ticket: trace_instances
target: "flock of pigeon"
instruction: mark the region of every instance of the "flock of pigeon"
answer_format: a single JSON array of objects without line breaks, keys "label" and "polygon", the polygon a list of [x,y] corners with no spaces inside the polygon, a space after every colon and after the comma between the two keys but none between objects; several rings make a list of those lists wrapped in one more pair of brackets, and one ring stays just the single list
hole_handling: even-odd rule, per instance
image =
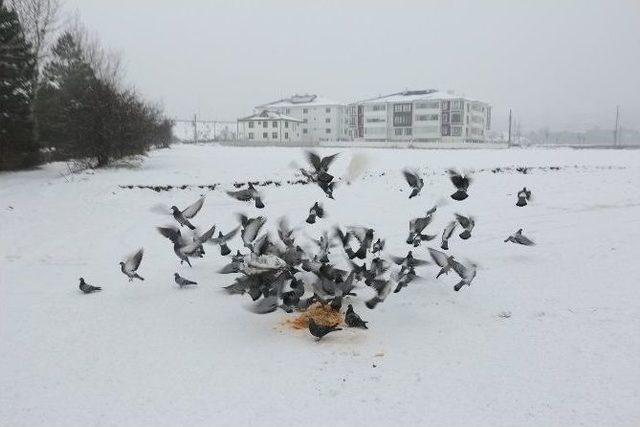
[{"label": "flock of pigeon", "polygon": [[[277,238],[261,232],[268,219],[263,216],[250,217],[238,214],[239,226],[225,234],[213,226],[201,235],[192,221],[204,205],[205,196],[185,208],[157,206],[152,210],[172,215],[178,225],[156,227],[159,234],[169,240],[181,264],[186,263],[191,267],[191,259],[205,257],[205,245],[219,245],[220,255],[230,260],[218,273],[237,275],[232,283],[224,288],[228,294],[248,295],[253,301],[250,310],[261,315],[281,309],[288,313],[303,311],[317,304],[341,312],[344,298],[356,297],[356,291],[363,286],[370,288],[374,294],[364,304],[372,310],[392,293],[397,293],[414,281],[421,279],[415,269],[432,263],[439,268],[436,279],[453,271],[461,278],[453,289],[459,292],[463,286],[470,286],[476,275],[477,264],[459,262],[449,252],[449,242],[459,225],[461,231],[458,236],[464,240],[470,239],[475,226],[474,217],[456,214],[454,219],[446,225],[440,236],[440,250],[429,247],[430,260],[415,258],[411,249],[404,257],[384,255],[385,239],[377,237],[374,229],[360,226],[336,227],[313,240],[315,250],[304,250],[296,241],[296,229],[289,226],[287,218],[280,218],[277,223]],[[327,197],[333,199],[336,182],[329,169],[339,154],[323,157],[312,151],[306,151],[309,168],[298,168],[308,182],[317,185]],[[415,248],[439,236],[425,231],[432,221],[437,210],[435,205],[423,216],[409,220],[409,233],[405,243]],[[473,179],[452,169],[447,172],[456,191],[449,197],[459,202],[466,199]],[[119,263],[121,271],[130,280],[145,280],[137,273],[143,258],[142,248]],[[265,207],[260,193],[250,182],[247,188],[237,191],[227,191],[229,196],[240,201],[252,203],[258,210]],[[416,170],[404,170],[403,174],[411,190],[410,199],[419,196],[425,183]],[[320,324],[317,319],[309,318],[309,332],[319,340],[328,333],[341,330],[337,324],[328,325]],[[354,310],[352,305],[348,303],[344,318],[346,326],[367,329],[367,323]],[[316,202],[310,209],[305,223],[314,224],[325,217],[325,211],[321,203]],[[530,246],[535,243],[523,234],[521,229],[504,241]],[[524,187],[517,195],[517,207],[525,207],[531,199],[531,191]],[[81,277],[79,289],[85,294],[101,291],[100,287],[90,285]],[[180,288],[197,285],[197,283],[175,273],[174,281]],[[336,254],[336,247],[343,255],[347,267],[341,268],[328,257]],[[243,247],[233,254],[228,245],[239,232]],[[184,227],[190,230],[183,234]]]}]

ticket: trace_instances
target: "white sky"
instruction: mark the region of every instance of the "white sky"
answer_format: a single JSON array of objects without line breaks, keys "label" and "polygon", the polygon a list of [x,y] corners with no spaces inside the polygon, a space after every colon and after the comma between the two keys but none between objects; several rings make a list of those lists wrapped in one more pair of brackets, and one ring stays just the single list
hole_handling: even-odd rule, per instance
[{"label": "white sky", "polygon": [[161,101],[172,117],[191,117],[195,111],[205,119],[233,119],[250,113],[253,106],[296,93],[315,93],[344,102],[411,88],[449,89],[492,103],[495,128],[504,129],[509,108],[513,109],[525,131],[547,126],[553,130],[613,127],[616,103],[621,105],[623,126],[640,128],[640,0],[606,0],[404,1],[315,1],[107,0],[64,0],[66,11],[78,10],[82,21],[109,47],[122,52],[127,70],[127,81],[151,100]]}]

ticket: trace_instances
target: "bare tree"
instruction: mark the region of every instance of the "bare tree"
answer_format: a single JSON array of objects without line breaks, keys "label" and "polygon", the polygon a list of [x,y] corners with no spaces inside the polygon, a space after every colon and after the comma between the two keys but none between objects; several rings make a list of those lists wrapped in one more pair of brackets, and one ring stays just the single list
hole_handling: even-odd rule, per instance
[{"label": "bare tree", "polygon": [[39,130],[37,117],[34,113],[35,106],[37,99],[42,67],[45,60],[48,54],[52,35],[55,31],[59,18],[60,8],[60,4],[59,0],[12,0],[11,6],[16,12],[21,22],[25,38],[31,45],[34,56],[36,73],[35,71],[31,84],[33,89],[32,93],[31,112],[33,119],[33,135],[35,141],[39,141]]}]

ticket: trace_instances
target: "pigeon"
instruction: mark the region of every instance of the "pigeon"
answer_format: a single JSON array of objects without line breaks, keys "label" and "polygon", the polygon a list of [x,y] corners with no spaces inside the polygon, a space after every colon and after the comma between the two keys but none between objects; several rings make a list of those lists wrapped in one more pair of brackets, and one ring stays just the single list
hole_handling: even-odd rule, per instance
[{"label": "pigeon", "polygon": [[405,179],[408,184],[412,189],[411,195],[410,193],[409,198],[410,199],[417,196],[420,192],[424,186],[424,182],[422,178],[420,178],[417,171],[409,170],[405,169],[403,172]]},{"label": "pigeon", "polygon": [[295,242],[293,235],[294,229],[290,228],[290,227],[286,218],[283,217],[278,220],[278,235],[283,244],[288,247],[292,247]]},{"label": "pigeon", "polygon": [[189,257],[202,257],[204,253],[202,246],[203,242],[210,240],[215,230],[215,226],[201,236],[195,235],[191,242],[189,241],[181,235],[180,231],[174,227],[170,226],[168,227],[157,227],[158,232],[165,237],[172,241],[174,253],[180,258],[181,264],[185,262],[191,267],[192,266],[189,260]]},{"label": "pigeon", "polygon": [[353,308],[352,304],[349,304],[345,316],[345,323],[350,327],[354,327],[359,328],[368,329],[367,325],[368,321],[363,321],[358,314],[356,314]]},{"label": "pigeon", "polygon": [[410,220],[409,225],[409,235],[406,241],[407,244],[413,244],[414,247],[418,247],[422,241],[429,241],[434,239],[437,235],[432,235],[422,234],[423,230],[431,223],[433,219],[433,215],[438,207],[435,206],[429,210],[424,217],[421,217]]},{"label": "pigeon", "polygon": [[459,201],[465,200],[468,196],[467,190],[471,182],[471,178],[469,176],[463,175],[453,169],[449,169],[448,172],[451,181],[456,188],[458,190],[450,196],[453,199]]},{"label": "pigeon", "polygon": [[331,182],[327,183],[320,181],[319,180],[318,185],[323,191],[328,198],[333,199],[334,199],[333,192],[335,189],[335,182]]},{"label": "pigeon", "polygon": [[371,248],[373,241],[374,233],[373,229],[364,227],[356,226],[347,227],[349,233],[355,237],[360,243],[360,247],[355,253],[349,248],[346,252],[350,259],[352,259],[356,257],[360,259],[366,259],[367,251]]},{"label": "pigeon", "polygon": [[397,286],[393,292],[396,293],[400,292],[401,289],[408,286],[408,284],[415,280],[415,279],[420,278],[416,273],[414,267],[409,267],[404,273],[400,275]]},{"label": "pigeon", "polygon": [[372,253],[375,254],[384,250],[385,244],[385,240],[378,238],[376,242],[373,244],[372,249]]},{"label": "pigeon", "polygon": [[406,270],[417,267],[417,266],[421,266],[429,264],[429,261],[420,259],[414,258],[412,251],[409,251],[405,258],[394,256],[389,257],[398,265],[401,266],[401,275]]},{"label": "pigeon", "polygon": [[263,209],[265,206],[261,199],[260,193],[257,191],[250,181],[247,189],[236,191],[226,191],[229,196],[241,201],[249,201],[253,200],[257,209]]},{"label": "pigeon", "polygon": [[449,249],[448,242],[449,239],[452,235],[457,225],[457,221],[451,221],[445,228],[443,231],[442,238],[441,248],[444,250],[448,250]]},{"label": "pigeon", "polygon": [[311,334],[317,338],[317,341],[320,341],[323,337],[329,333],[342,330],[342,328],[338,328],[338,323],[332,326],[319,325],[315,322],[313,318],[309,318],[309,330]]},{"label": "pigeon", "polygon": [[140,248],[136,253],[128,257],[125,262],[120,262],[121,271],[128,277],[130,282],[135,278],[144,281],[144,278],[137,274],[137,270],[139,267],[143,257],[144,248]]},{"label": "pigeon", "polygon": [[530,200],[532,195],[531,191],[525,187],[517,193],[517,197],[518,199],[516,205],[516,206],[521,207],[522,207],[526,206],[528,201]]},{"label": "pigeon", "polygon": [[522,234],[523,229],[519,229],[518,231],[507,238],[504,242],[511,242],[522,245],[529,246],[534,246],[536,242],[534,242]]},{"label": "pigeon", "polygon": [[451,260],[451,265],[454,271],[460,276],[461,280],[454,286],[454,290],[457,292],[465,285],[469,286],[476,275],[477,267],[474,263],[468,266],[465,266],[457,261]]},{"label": "pigeon", "polygon": [[475,220],[472,216],[466,217],[456,213],[455,215],[457,222],[461,225],[464,231],[458,235],[461,239],[466,240],[471,237],[471,233],[475,225]]},{"label": "pigeon", "polygon": [[312,174],[317,182],[321,182],[328,183],[333,180],[333,176],[328,173],[329,168],[331,164],[337,157],[340,153],[333,154],[333,155],[322,158],[314,151],[308,150],[306,154],[308,162],[310,163],[314,170]]},{"label": "pigeon", "polygon": [[85,294],[89,294],[95,292],[100,291],[103,289],[101,287],[93,286],[85,282],[84,278],[80,278],[79,281],[79,289]]},{"label": "pigeon", "polygon": [[219,232],[218,237],[209,239],[211,243],[218,244],[220,247],[220,254],[223,256],[230,255],[231,251],[227,244],[227,242],[233,238],[237,233],[241,227],[237,227],[225,235],[221,232]]},{"label": "pigeon", "polygon": [[396,275],[392,274],[388,280],[377,279],[373,280],[372,286],[376,292],[376,295],[367,301],[366,300],[365,304],[369,309],[373,309],[380,303],[384,301],[391,291],[395,284],[396,286],[398,281]]},{"label": "pigeon", "polygon": [[202,197],[182,211],[174,205],[171,208],[173,216],[180,225],[181,226],[186,226],[192,230],[196,227],[188,220],[192,218],[201,210],[205,199],[204,195]]},{"label": "pigeon", "polygon": [[197,285],[197,282],[181,277],[177,272],[175,273],[174,274],[174,279],[175,281],[179,286],[181,288],[192,285]]},{"label": "pigeon", "polygon": [[316,217],[322,219],[324,216],[324,210],[322,206],[322,205],[317,202],[315,202],[315,204],[310,208],[308,218],[307,216],[306,222],[309,224],[314,224],[316,221]]},{"label": "pigeon", "polygon": [[265,217],[260,216],[255,218],[249,218],[244,215],[240,214],[239,217],[242,226],[241,235],[245,247],[246,247],[253,251],[253,243],[261,229],[267,221]]},{"label": "pigeon", "polygon": [[441,268],[439,272],[436,277],[437,280],[442,274],[448,274],[452,267],[452,262],[454,258],[453,256],[447,256],[447,254],[431,248],[428,248],[431,257],[437,265]]}]

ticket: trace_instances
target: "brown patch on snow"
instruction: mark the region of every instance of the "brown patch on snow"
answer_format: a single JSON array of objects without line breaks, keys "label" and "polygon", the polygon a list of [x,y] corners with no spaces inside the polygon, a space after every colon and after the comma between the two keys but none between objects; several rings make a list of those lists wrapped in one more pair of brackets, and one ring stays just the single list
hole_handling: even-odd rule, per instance
[{"label": "brown patch on snow", "polygon": [[318,303],[312,305],[305,311],[301,313],[294,318],[293,319],[289,318],[285,320],[285,324],[294,329],[307,329],[309,324],[309,319],[313,318],[316,323],[321,325],[332,326],[343,323],[344,317],[341,312],[333,310],[328,304],[324,306]]}]

